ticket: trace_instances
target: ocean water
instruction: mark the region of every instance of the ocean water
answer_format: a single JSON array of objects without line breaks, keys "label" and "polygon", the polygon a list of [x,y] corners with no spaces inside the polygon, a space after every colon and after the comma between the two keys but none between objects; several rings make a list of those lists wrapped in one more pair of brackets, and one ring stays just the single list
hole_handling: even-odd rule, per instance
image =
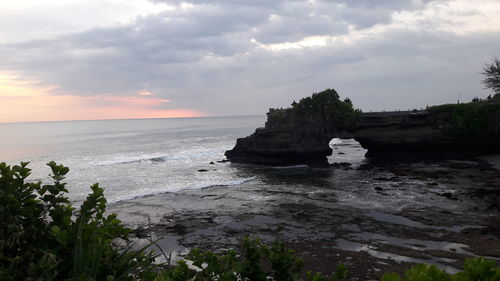
[{"label": "ocean water", "polygon": [[[66,180],[71,200],[76,203],[81,202],[89,192],[89,186],[98,182],[105,190],[105,195],[110,203],[144,196],[190,189],[198,189],[214,186],[222,186],[237,185],[255,179],[250,175],[241,176],[229,164],[216,162],[224,159],[224,152],[234,146],[237,138],[249,135],[257,128],[264,125],[265,116],[255,117],[217,117],[195,118],[154,119],[79,121],[22,123],[0,124],[0,161],[13,165],[23,161],[29,161],[32,169],[32,180],[49,181],[50,169],[45,165],[52,160],[71,168]],[[199,172],[202,168],[209,172]]]}]

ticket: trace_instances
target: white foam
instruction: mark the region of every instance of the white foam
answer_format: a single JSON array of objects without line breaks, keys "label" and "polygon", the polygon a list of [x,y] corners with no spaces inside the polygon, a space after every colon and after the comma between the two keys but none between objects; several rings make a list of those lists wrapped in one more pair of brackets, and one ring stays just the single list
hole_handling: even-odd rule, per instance
[{"label": "white foam", "polygon": [[221,186],[233,186],[240,185],[244,183],[249,182],[257,178],[254,175],[253,177],[245,178],[237,180],[231,181],[226,182],[222,184],[211,184],[198,187],[200,189],[204,189],[212,187]]},{"label": "white foam", "polygon": [[109,157],[109,160],[95,161],[92,163],[97,166],[104,166],[125,164],[139,162],[161,162],[182,160],[197,159],[215,155],[219,155],[225,150],[217,149],[204,149],[202,150],[195,149],[191,150],[188,150],[176,152],[171,155],[165,155],[165,153],[147,154],[123,154]]},{"label": "white foam", "polygon": [[310,166],[303,164],[294,165],[280,166],[271,166],[255,164],[239,164],[241,165],[248,166],[252,168],[253,169],[259,170],[278,169],[293,169],[306,168]]},{"label": "white foam", "polygon": [[288,169],[305,168],[309,166],[307,165],[292,165],[288,166],[273,166],[268,168],[277,169]]},{"label": "white foam", "polygon": [[109,203],[114,203],[150,196],[167,193],[183,191],[183,190],[204,189],[208,188],[222,186],[220,187],[227,186],[233,186],[240,185],[244,183],[249,182],[255,179],[255,175],[254,177],[244,178],[231,181],[222,182],[218,183],[207,183],[205,184],[186,187],[172,187],[156,189],[153,190],[149,189],[142,189],[136,190],[135,194],[123,195],[119,196],[116,198],[108,200]]},{"label": "white foam", "polygon": [[343,141],[341,139],[337,138],[333,138],[329,143],[329,146],[332,147],[335,145],[341,144]]}]

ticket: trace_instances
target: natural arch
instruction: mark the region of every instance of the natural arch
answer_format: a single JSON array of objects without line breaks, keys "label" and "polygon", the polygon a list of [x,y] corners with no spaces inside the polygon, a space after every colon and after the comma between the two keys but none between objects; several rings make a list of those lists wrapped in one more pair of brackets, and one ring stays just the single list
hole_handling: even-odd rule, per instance
[{"label": "natural arch", "polygon": [[258,128],[250,137],[238,139],[235,148],[226,152],[226,156],[233,162],[247,162],[261,164],[279,165],[304,164],[327,165],[327,156],[333,154],[328,142],[333,138],[352,138],[350,131],[354,128],[360,114],[359,111],[354,110],[349,100],[341,101],[336,91],[329,89],[301,100],[297,103],[293,103],[290,108],[282,109],[271,109],[267,114],[268,118],[264,128]]},{"label": "natural arch", "polygon": [[384,156],[403,155],[446,154],[475,155],[483,153],[500,152],[500,102],[436,106],[425,110],[364,113],[354,110],[349,100],[341,101],[335,90],[327,90],[303,99],[286,109],[271,109],[267,114],[268,118],[264,128],[258,128],[252,135],[237,140],[235,147],[224,154],[233,162],[240,162],[275,165],[305,164],[328,165],[327,159],[332,153],[329,143],[332,138],[354,138],[363,148],[368,150],[367,156]]}]

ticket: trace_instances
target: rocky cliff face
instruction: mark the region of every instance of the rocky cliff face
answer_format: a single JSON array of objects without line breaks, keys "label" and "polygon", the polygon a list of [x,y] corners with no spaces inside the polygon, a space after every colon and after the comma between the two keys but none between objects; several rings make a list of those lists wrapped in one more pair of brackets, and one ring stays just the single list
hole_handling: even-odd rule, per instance
[{"label": "rocky cliff face", "polygon": [[498,151],[499,135],[491,134],[457,134],[453,133],[456,124],[451,112],[416,111],[418,112],[390,112],[368,113],[363,114],[354,131],[353,138],[361,144],[364,148],[368,150],[367,156],[375,156],[380,157],[387,156],[402,155],[423,156],[431,154],[478,154],[488,152]]},{"label": "rocky cliff face", "polygon": [[452,131],[458,126],[453,112],[442,111],[392,112],[364,113],[359,116],[356,122],[339,122],[333,118],[315,118],[287,116],[286,111],[276,113],[271,110],[268,114],[268,120],[264,128],[259,128],[249,137],[238,139],[234,149],[227,151],[225,155],[233,162],[240,162],[273,165],[307,164],[320,165],[327,165],[327,158],[332,152],[329,143],[332,138],[354,138],[368,151],[367,156],[384,156],[408,154],[462,153],[475,154],[500,151],[500,133],[495,131],[484,131],[473,134],[457,134]]},{"label": "rocky cliff face", "polygon": [[349,100],[341,101],[337,92],[331,88],[302,99],[297,103],[293,102],[290,108],[282,109],[271,109],[267,114],[267,121],[264,128],[259,128],[249,137],[238,139],[235,148],[224,153],[231,162],[243,162],[273,165],[312,164],[327,164],[326,156],[331,155],[332,151],[328,144],[333,137],[338,137],[345,131],[352,129],[354,122],[358,119],[359,111],[354,110]]},{"label": "rocky cliff face", "polygon": [[233,162],[240,162],[273,165],[310,164],[322,164],[326,163],[326,156],[331,155],[332,150],[329,146],[330,140],[334,137],[340,135],[334,120],[325,120],[323,121],[312,118],[306,118],[298,120],[287,114],[286,111],[279,112],[271,110],[268,114],[268,120],[264,128],[259,128],[249,137],[238,139],[235,147],[225,153],[226,157]]}]

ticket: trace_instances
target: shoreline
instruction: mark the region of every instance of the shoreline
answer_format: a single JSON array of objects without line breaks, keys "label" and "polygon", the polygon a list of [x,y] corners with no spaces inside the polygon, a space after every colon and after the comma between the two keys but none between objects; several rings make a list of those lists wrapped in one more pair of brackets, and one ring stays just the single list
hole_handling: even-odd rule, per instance
[{"label": "shoreline", "polygon": [[[500,207],[493,196],[500,196],[500,171],[493,169],[481,159],[469,159],[437,162],[393,163],[363,163],[357,166],[349,167],[275,169],[271,172],[250,166],[226,163],[243,173],[254,173],[266,186],[250,182],[237,186],[215,187],[169,193],[112,204],[111,211],[116,212],[123,221],[134,228],[136,237],[143,237],[151,234],[157,237],[168,237],[162,241],[166,251],[172,251],[179,259],[191,248],[196,247],[218,251],[223,251],[236,246],[246,234],[269,242],[275,239],[282,240],[301,257],[305,260],[306,269],[330,273],[338,263],[345,263],[350,273],[350,280],[376,280],[384,272],[402,272],[416,263],[423,262],[435,264],[452,272],[456,268],[460,268],[464,258],[473,255],[487,256],[500,260]],[[149,215],[152,225],[146,224]]]}]

